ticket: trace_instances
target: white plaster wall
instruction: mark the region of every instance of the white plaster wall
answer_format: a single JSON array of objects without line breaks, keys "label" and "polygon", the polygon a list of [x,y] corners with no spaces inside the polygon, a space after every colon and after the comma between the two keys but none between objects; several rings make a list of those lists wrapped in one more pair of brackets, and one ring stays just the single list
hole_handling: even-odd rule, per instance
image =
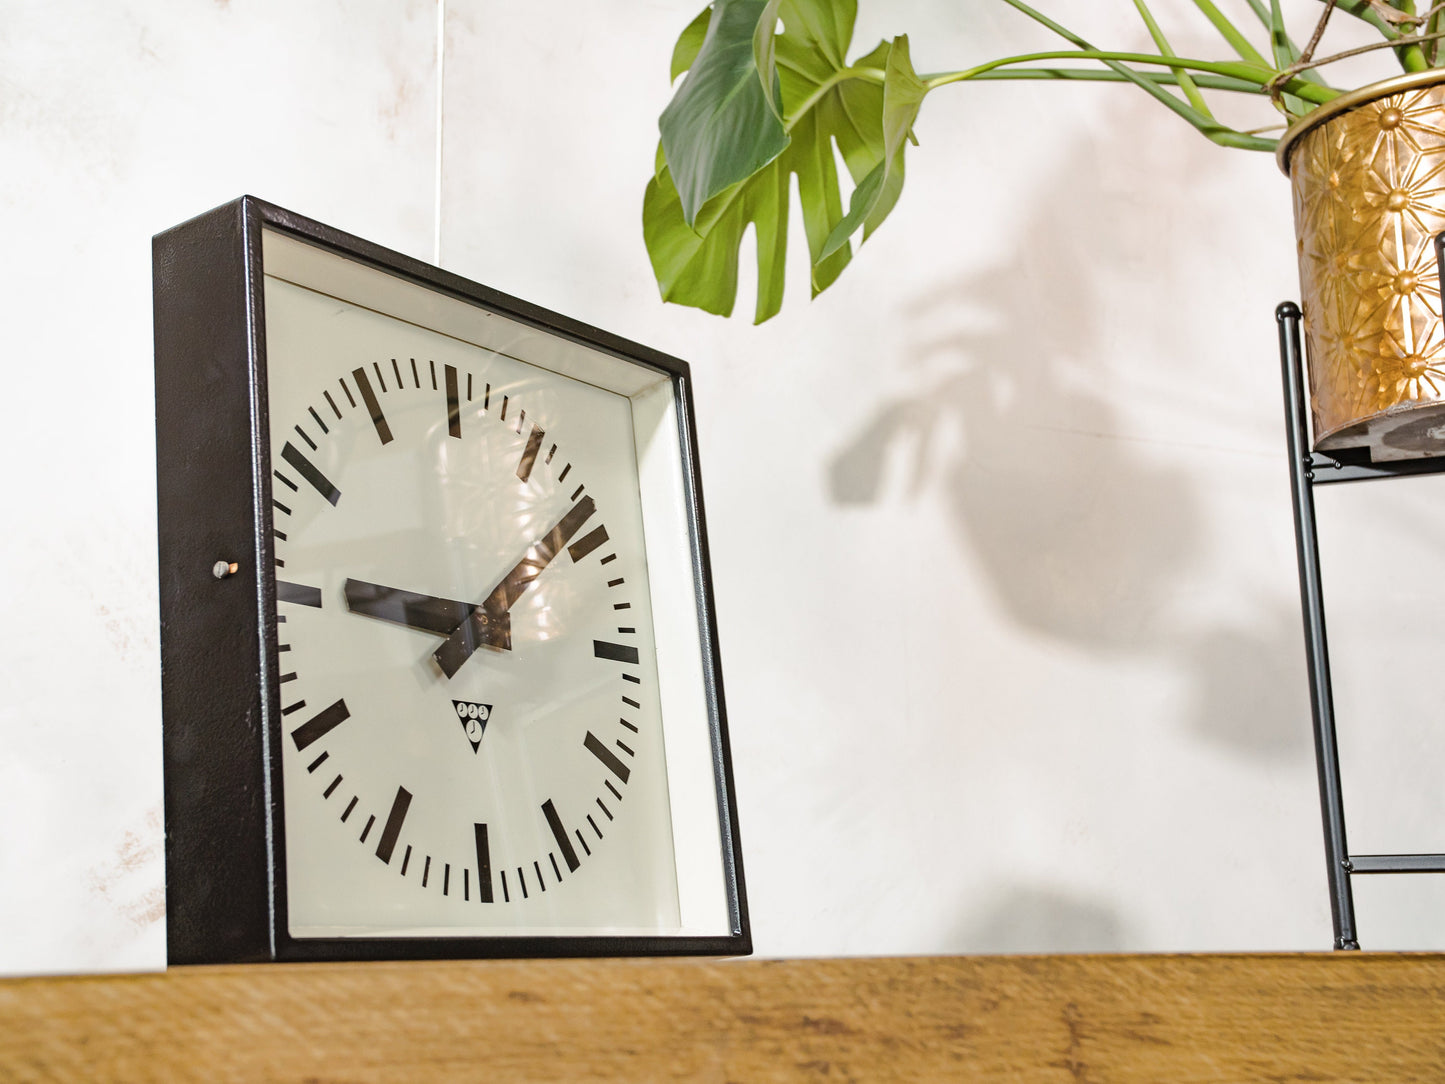
[{"label": "white plaster wall", "polygon": [[[751,272],[731,322],[659,303],[638,223],[673,40],[695,5],[643,1],[535,6],[448,0],[442,264],[449,269],[687,358],[693,366],[754,941],[763,955],[989,951],[1327,948],[1330,939],[1284,458],[1273,306],[1296,293],[1286,184],[1268,157],[1218,150],[1129,87],[991,84],[948,88],[925,103],[902,203],[834,288],[809,305],[804,264],[794,261],[785,314],[759,329],[749,326]],[[0,737],[0,972],[123,969],[163,964],[149,234],[247,191],[425,259],[431,254],[435,72],[433,3],[8,1],[0,32],[0,289],[8,334],[1,439],[12,464],[0,572],[6,599]],[[1430,481],[1327,490],[1320,501],[1351,828],[1357,851],[1443,850],[1434,777],[1441,764],[1434,556],[1445,533],[1445,490]],[[920,69],[944,69],[1048,40],[1000,5],[865,1],[858,46],[908,30]],[[1368,947],[1441,945],[1438,881],[1396,877],[1359,886],[1360,924]],[[1056,10],[1101,41],[1142,45],[1131,5],[1071,2]]]}]

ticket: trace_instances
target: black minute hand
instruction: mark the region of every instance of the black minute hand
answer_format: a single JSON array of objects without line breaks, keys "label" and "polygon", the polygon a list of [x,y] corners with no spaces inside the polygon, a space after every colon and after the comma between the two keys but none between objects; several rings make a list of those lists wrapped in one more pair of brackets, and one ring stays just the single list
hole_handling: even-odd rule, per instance
[{"label": "black minute hand", "polygon": [[[446,638],[469,618],[478,607],[467,603],[348,578],[344,585],[344,595],[349,611],[421,631],[430,632]],[[481,642],[495,648],[510,649],[509,623],[507,613],[488,614]]]},{"label": "black minute hand", "polygon": [[509,618],[510,609],[525,591],[576,533],[581,526],[595,511],[595,503],[590,496],[585,496],[564,515],[561,520],[531,546],[519,562],[502,579],[483,603],[473,609],[434,653],[434,658],[448,678],[452,677],[471,656],[478,645],[490,643],[488,622],[494,623],[498,617]]}]

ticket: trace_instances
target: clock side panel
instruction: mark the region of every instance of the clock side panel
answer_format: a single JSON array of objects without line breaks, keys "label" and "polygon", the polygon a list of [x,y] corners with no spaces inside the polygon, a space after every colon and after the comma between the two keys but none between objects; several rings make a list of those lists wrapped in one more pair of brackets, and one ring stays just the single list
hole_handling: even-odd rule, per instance
[{"label": "clock side panel", "polygon": [[[258,604],[252,432],[254,362],[249,353],[245,209],[239,200],[155,237],[153,247],[160,595],[168,932],[168,954],[171,964],[268,959],[272,956],[268,807],[259,667],[263,632]],[[236,572],[217,578],[216,562],[236,562]]]}]

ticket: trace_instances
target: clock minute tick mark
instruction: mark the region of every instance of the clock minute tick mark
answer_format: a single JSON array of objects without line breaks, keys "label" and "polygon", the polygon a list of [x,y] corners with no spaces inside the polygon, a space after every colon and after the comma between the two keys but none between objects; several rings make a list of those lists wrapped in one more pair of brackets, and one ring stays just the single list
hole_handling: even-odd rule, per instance
[{"label": "clock minute tick mark", "polygon": [[575,830],[575,834],[586,855],[589,856],[591,855],[590,847],[585,838],[579,829]]},{"label": "clock minute tick mark", "polygon": [[[343,416],[341,411],[332,397],[329,391],[323,391],[323,395],[326,401],[333,411],[339,421]],[[354,406],[354,400],[352,405]]]},{"label": "clock minute tick mark", "polygon": [[310,437],[299,425],[294,425],[293,429],[313,451],[317,450],[318,446]]},{"label": "clock minute tick mark", "polygon": [[329,799],[329,798],[343,780],[343,776],[339,773],[333,780],[323,793],[323,798]]},{"label": "clock minute tick mark", "polygon": [[329,428],[314,408],[308,406],[308,411],[321,430],[323,434],[329,434]]},{"label": "clock minute tick mark", "polygon": [[365,826],[359,838],[360,842],[365,843],[370,832],[375,823],[376,819],[375,814],[369,816]]},{"label": "clock minute tick mark", "polygon": [[340,818],[342,822],[346,822],[359,801],[358,796],[353,795],[350,802],[346,807]]}]

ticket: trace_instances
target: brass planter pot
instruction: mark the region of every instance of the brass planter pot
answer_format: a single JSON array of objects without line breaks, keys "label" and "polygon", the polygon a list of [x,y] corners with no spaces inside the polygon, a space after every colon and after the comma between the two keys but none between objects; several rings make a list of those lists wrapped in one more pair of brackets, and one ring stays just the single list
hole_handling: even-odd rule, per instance
[{"label": "brass planter pot", "polygon": [[1442,324],[1440,278],[1433,238],[1445,229],[1445,71],[1431,71],[1391,79],[1340,97],[1296,123],[1281,140],[1277,160],[1292,182],[1315,447],[1322,450],[1367,445],[1375,461],[1445,454],[1445,328]]}]

